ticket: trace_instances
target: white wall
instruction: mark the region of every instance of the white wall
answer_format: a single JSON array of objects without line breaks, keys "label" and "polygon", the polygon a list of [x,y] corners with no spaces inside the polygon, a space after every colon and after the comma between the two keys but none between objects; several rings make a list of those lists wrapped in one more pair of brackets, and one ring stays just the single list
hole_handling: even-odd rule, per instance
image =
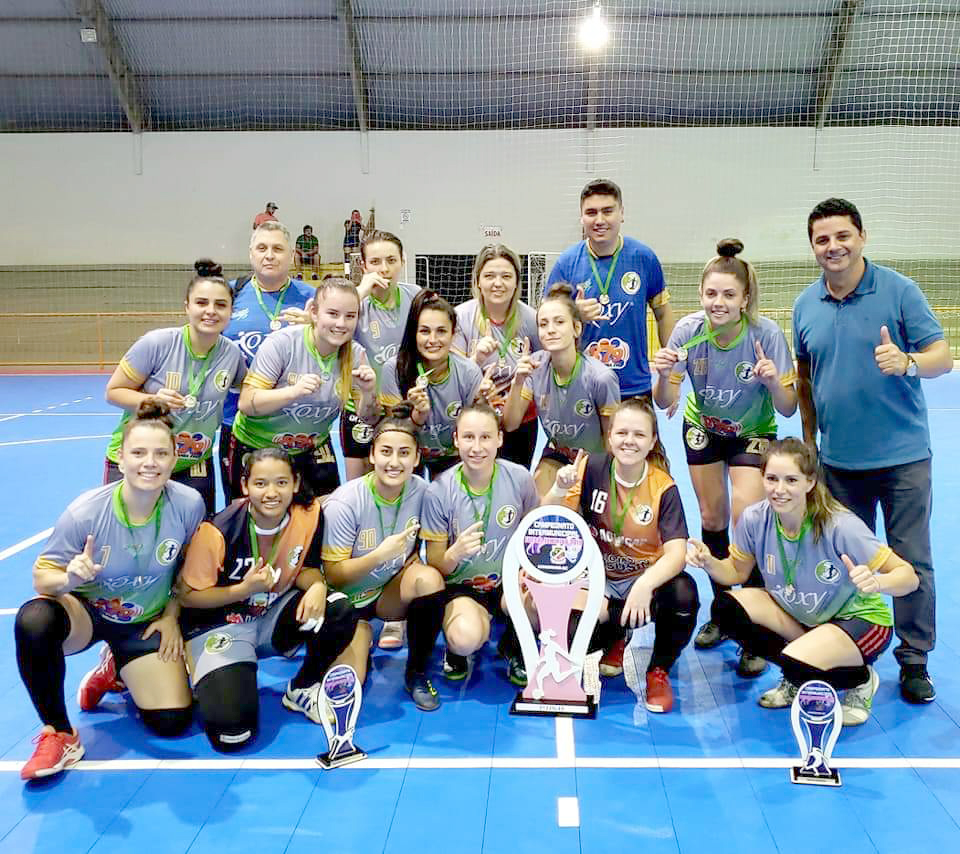
[{"label": "white wall", "polygon": [[[706,128],[587,131],[381,132],[369,136],[369,172],[363,172],[360,135],[348,132],[224,133],[157,133],[142,136],[142,172],[137,174],[135,138],[128,134],[0,134],[0,174],[9,218],[0,232],[0,264],[186,263],[203,254],[228,262],[244,259],[251,220],[268,199],[279,203],[279,216],[297,235],[305,222],[313,225],[326,260],[339,258],[343,221],[352,209],[376,206],[378,226],[399,232],[412,253],[437,252],[473,253],[484,241],[481,226],[501,226],[504,242],[520,250],[558,250],[578,238],[578,191],[586,179],[602,173],[618,181],[625,191],[626,231],[650,243],[664,261],[703,260],[719,237],[738,236],[747,244],[747,256],[755,260],[806,258],[805,217],[812,204],[829,195],[846,195],[862,208],[875,257],[957,257],[956,234],[960,220],[960,128],[872,128],[868,129]],[[399,228],[400,208],[412,210],[411,224]]]}]

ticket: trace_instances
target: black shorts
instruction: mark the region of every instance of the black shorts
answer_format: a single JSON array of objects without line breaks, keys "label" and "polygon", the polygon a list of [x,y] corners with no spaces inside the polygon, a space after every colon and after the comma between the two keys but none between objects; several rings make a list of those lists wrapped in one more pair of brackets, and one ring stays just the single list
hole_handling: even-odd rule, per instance
[{"label": "black shorts", "polygon": [[560,448],[554,445],[551,439],[544,448],[541,456],[541,460],[550,460],[555,462],[562,466],[573,464],[576,458],[577,449]]},{"label": "black shorts", "polygon": [[[310,488],[314,496],[322,496],[333,492],[340,484],[339,473],[329,437],[322,444],[311,451],[306,451],[291,456],[295,473],[299,475]],[[256,449],[243,443],[231,433],[230,440],[231,445],[228,457],[230,490],[235,498],[243,495],[241,482],[245,458]]]},{"label": "black shorts", "polygon": [[498,585],[495,589],[483,591],[467,584],[454,584],[445,588],[446,604],[457,598],[464,597],[472,599],[486,609],[492,617],[504,617],[504,612],[501,606],[502,587]]},{"label": "black shorts", "polygon": [[[212,457],[179,472],[175,472],[170,476],[172,480],[190,487],[198,491],[204,500],[207,516],[212,516],[215,511],[215,488],[214,461]],[[119,482],[123,477],[117,464],[107,458],[105,462],[103,484]]]},{"label": "black shorts", "polygon": [[89,614],[93,627],[92,639],[85,649],[99,642],[106,642],[110,648],[116,663],[117,672],[132,661],[159,651],[162,635],[157,631],[144,641],[141,636],[153,620],[149,620],[133,623],[116,623],[106,620],[89,601],[81,596],[73,594]]},{"label": "black shorts", "polygon": [[828,622],[842,629],[853,641],[861,652],[865,664],[872,664],[889,646],[893,637],[893,628],[880,626],[857,617],[842,619],[834,618]]},{"label": "black shorts", "polygon": [[724,462],[729,466],[761,467],[763,456],[771,440],[776,438],[775,434],[752,437],[726,437],[706,430],[699,426],[684,419],[683,424],[683,439],[688,465],[705,465],[717,462]]},{"label": "black shorts", "polygon": [[374,427],[363,418],[354,413],[342,411],[340,420],[341,444],[345,458],[359,458],[367,460],[371,451]]}]

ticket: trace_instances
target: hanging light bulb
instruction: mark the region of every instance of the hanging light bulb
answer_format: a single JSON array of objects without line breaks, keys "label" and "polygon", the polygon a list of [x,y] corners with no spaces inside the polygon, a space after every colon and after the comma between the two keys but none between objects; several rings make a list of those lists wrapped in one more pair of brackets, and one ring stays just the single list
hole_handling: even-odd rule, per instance
[{"label": "hanging light bulb", "polygon": [[592,13],[581,22],[579,33],[579,39],[583,48],[590,52],[598,52],[604,47],[609,39],[609,28],[603,15],[600,0],[596,0]]}]

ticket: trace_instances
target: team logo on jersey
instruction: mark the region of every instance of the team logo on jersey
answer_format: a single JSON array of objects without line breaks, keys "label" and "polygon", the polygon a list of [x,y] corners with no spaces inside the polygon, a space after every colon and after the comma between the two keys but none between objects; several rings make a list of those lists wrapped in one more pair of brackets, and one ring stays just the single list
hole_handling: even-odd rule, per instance
[{"label": "team logo on jersey", "polygon": [[589,400],[583,399],[578,399],[574,405],[574,410],[576,414],[582,417],[590,416],[594,411],[593,405]]},{"label": "team logo on jersey", "polygon": [[641,278],[637,272],[626,272],[621,279],[621,287],[624,292],[629,295],[635,295],[640,289],[642,282]]},{"label": "team logo on jersey", "polygon": [[833,585],[838,583],[841,578],[841,572],[830,560],[823,560],[818,563],[815,569],[815,576],[821,583]]},{"label": "team logo on jersey", "polygon": [[222,654],[229,650],[233,642],[233,637],[229,633],[217,632],[208,636],[204,642],[204,651],[211,654]]},{"label": "team logo on jersey", "polygon": [[303,553],[304,549],[303,545],[298,545],[289,551],[287,562],[288,569],[295,569],[299,562]]},{"label": "team logo on jersey", "polygon": [[708,443],[708,438],[706,432],[697,426],[690,426],[685,434],[685,440],[688,447],[692,450],[698,451],[704,449]]},{"label": "team logo on jersey", "polygon": [[630,357],[630,345],[618,337],[607,338],[605,337],[591,343],[586,350],[587,355],[600,361],[605,365],[615,370],[624,369]]},{"label": "team logo on jersey", "polygon": [[742,383],[749,383],[753,381],[754,377],[754,364],[747,361],[742,361],[737,364],[735,370],[735,375],[738,381]]},{"label": "team logo on jersey", "polygon": [[219,370],[214,377],[214,384],[217,389],[221,391],[225,391],[229,388],[230,380],[229,373],[225,370]]},{"label": "team logo on jersey", "polygon": [[351,433],[353,440],[359,444],[367,444],[371,441],[373,434],[373,428],[369,425],[363,422],[357,422],[352,428]]},{"label": "team logo on jersey", "polygon": [[518,358],[523,355],[524,343],[522,338],[518,337],[515,337],[511,339],[509,346],[509,351],[514,357]]},{"label": "team logo on jersey", "polygon": [[158,544],[155,552],[155,556],[158,563],[165,566],[171,565],[176,559],[180,551],[180,544],[175,540],[167,537]]},{"label": "team logo on jersey", "polygon": [[633,508],[632,514],[635,521],[640,525],[647,525],[653,520],[653,512],[651,507],[647,505],[639,505]]},{"label": "team logo on jersey", "polygon": [[445,410],[448,417],[452,418],[456,418],[459,414],[462,408],[462,403],[459,401],[451,401],[447,406]]},{"label": "team logo on jersey", "polygon": [[517,516],[518,512],[516,508],[510,505],[505,505],[499,509],[496,515],[497,524],[502,528],[507,528],[513,523]]}]

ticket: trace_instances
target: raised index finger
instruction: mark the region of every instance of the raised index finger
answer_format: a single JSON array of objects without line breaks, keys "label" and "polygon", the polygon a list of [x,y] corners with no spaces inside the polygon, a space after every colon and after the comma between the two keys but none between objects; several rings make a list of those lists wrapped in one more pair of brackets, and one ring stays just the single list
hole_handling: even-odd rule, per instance
[{"label": "raised index finger", "polygon": [[757,356],[758,360],[762,360],[766,359],[763,348],[761,343],[758,339],[755,343],[755,352]]},{"label": "raised index finger", "polygon": [[83,553],[87,557],[92,559],[94,555],[95,545],[95,537],[91,532],[86,538]]}]

